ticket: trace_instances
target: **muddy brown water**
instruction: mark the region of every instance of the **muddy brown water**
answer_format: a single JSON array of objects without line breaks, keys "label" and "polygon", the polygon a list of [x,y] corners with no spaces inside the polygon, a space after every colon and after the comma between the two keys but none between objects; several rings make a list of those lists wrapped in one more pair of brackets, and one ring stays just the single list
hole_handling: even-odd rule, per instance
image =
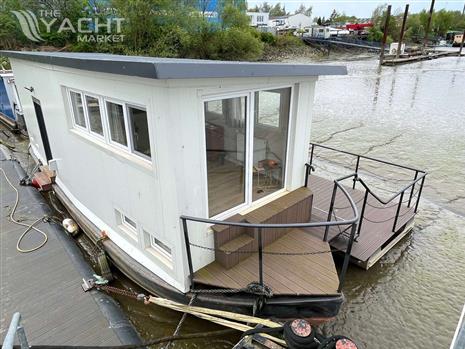
[{"label": "muddy brown water", "polygon": [[[337,319],[321,328],[327,333],[348,335],[358,341],[363,348],[448,348],[465,299],[465,68],[465,59],[451,57],[401,66],[379,68],[375,59],[345,62],[339,61],[333,63],[348,65],[348,76],[322,77],[317,84],[312,129],[312,141],[343,149],[425,169],[429,172],[413,232],[398,244],[372,268],[368,271],[350,267],[344,288],[346,300]],[[131,300],[119,298],[120,302],[143,337],[149,339],[172,334],[180,318],[180,314],[153,306],[148,307]],[[238,336],[174,343],[170,348],[229,348],[238,340]],[[362,162],[362,168],[385,178],[409,179],[411,174],[392,168]],[[188,316],[181,333],[221,329],[214,325]],[[331,177],[342,169],[317,157],[317,173]],[[402,182],[382,181],[374,176],[370,181],[381,191],[398,189]],[[351,167],[354,161],[336,156],[337,163]],[[136,287],[120,275],[119,283],[131,287]]]}]

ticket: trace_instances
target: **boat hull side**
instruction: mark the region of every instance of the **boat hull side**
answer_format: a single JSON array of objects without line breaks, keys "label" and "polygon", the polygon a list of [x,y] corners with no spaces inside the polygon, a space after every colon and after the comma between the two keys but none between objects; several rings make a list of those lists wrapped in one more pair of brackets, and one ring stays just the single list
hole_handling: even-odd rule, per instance
[{"label": "boat hull side", "polygon": [[[329,321],[337,315],[344,300],[343,294],[315,296],[308,295],[294,296],[275,296],[265,299],[264,303],[257,315],[276,319],[305,318],[318,322]],[[113,264],[129,279],[152,294],[186,304],[189,303],[192,293],[183,293],[160,278],[129,256],[111,240],[103,240],[102,245]],[[244,293],[231,294],[213,293],[199,293],[195,301],[195,305],[200,306],[252,315],[257,296]],[[73,218],[79,225],[87,236],[95,243],[100,237],[101,231],[86,216],[82,214],[56,183],[54,187],[57,196]]]}]

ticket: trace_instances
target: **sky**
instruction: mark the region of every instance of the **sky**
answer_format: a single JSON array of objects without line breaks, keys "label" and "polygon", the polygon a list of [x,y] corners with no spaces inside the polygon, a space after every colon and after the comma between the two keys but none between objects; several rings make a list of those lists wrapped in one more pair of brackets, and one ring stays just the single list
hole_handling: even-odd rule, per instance
[{"label": "sky", "polygon": [[[343,12],[347,15],[353,15],[362,18],[366,18],[371,17],[372,11],[378,6],[386,3],[391,4],[393,13],[402,12],[408,2],[410,6],[410,13],[420,12],[423,8],[429,10],[430,4],[430,0],[413,0],[409,1],[401,0],[379,1],[367,0],[358,0],[354,1],[348,0],[338,0],[334,1],[320,0],[313,1],[305,0],[268,0],[267,2],[272,5],[278,2],[285,5],[287,11],[293,13],[302,3],[306,6],[313,6],[312,16],[329,17],[334,9],[339,12]],[[465,0],[436,0],[435,5],[435,10],[445,9],[462,11],[465,4]],[[247,0],[248,8],[253,7],[257,4],[260,4],[264,1],[257,1]]]}]

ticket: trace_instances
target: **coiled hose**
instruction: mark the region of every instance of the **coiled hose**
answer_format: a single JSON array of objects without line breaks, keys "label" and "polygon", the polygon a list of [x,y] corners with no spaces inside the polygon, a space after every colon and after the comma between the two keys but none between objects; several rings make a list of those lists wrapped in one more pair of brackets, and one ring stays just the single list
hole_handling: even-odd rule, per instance
[{"label": "coiled hose", "polygon": [[[20,236],[17,242],[16,248],[18,252],[27,253],[35,251],[39,249],[44,246],[48,242],[48,238],[47,234],[35,226],[38,222],[43,220],[48,216],[44,216],[37,219],[32,223],[28,224],[18,221],[14,217],[14,215],[19,203],[19,191],[11,182],[3,168],[0,168],[0,170],[3,174],[7,182],[11,188],[15,191],[16,195],[15,203],[10,213],[9,217],[12,222],[16,224],[27,228]],[[32,230],[34,230],[42,235],[44,239],[39,245],[29,249],[22,249],[20,245],[24,237]]]}]

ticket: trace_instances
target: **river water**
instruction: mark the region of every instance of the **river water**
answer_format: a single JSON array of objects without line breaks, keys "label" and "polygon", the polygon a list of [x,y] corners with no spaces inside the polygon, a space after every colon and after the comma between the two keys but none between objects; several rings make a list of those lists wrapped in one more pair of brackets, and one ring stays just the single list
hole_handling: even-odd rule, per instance
[{"label": "river water", "polygon": [[[352,266],[349,270],[344,288],[346,301],[337,319],[322,328],[327,334],[343,334],[354,338],[364,348],[448,348],[465,299],[465,65],[465,59],[444,58],[437,60],[396,67],[379,68],[375,59],[331,63],[348,65],[348,76],[322,77],[317,84],[312,129],[312,141],[319,143],[427,170],[428,174],[414,230],[367,272]],[[149,339],[172,334],[180,318],[180,314],[161,308],[151,307],[150,311],[140,303],[120,299],[121,303],[144,338]],[[174,343],[171,348],[230,348],[239,337],[232,337]],[[405,172],[362,162],[362,167],[385,177],[410,179]],[[181,333],[220,329],[214,325],[188,317]],[[376,184],[379,190],[387,189],[396,190],[402,182],[380,182]],[[321,162],[317,164],[317,174],[324,174],[325,163]],[[129,287],[135,287],[122,277],[119,281]]]},{"label": "river water", "polygon": [[[395,67],[378,67],[376,59],[345,63],[350,74],[340,77],[323,77],[318,81],[311,138],[315,142],[427,170],[428,174],[413,233],[405,238],[376,265],[368,271],[350,267],[344,290],[347,300],[336,321],[324,327],[329,332],[347,334],[369,348],[448,348],[465,299],[465,63],[464,59],[452,57]],[[405,173],[382,166],[377,173],[387,176],[404,178]]]}]

